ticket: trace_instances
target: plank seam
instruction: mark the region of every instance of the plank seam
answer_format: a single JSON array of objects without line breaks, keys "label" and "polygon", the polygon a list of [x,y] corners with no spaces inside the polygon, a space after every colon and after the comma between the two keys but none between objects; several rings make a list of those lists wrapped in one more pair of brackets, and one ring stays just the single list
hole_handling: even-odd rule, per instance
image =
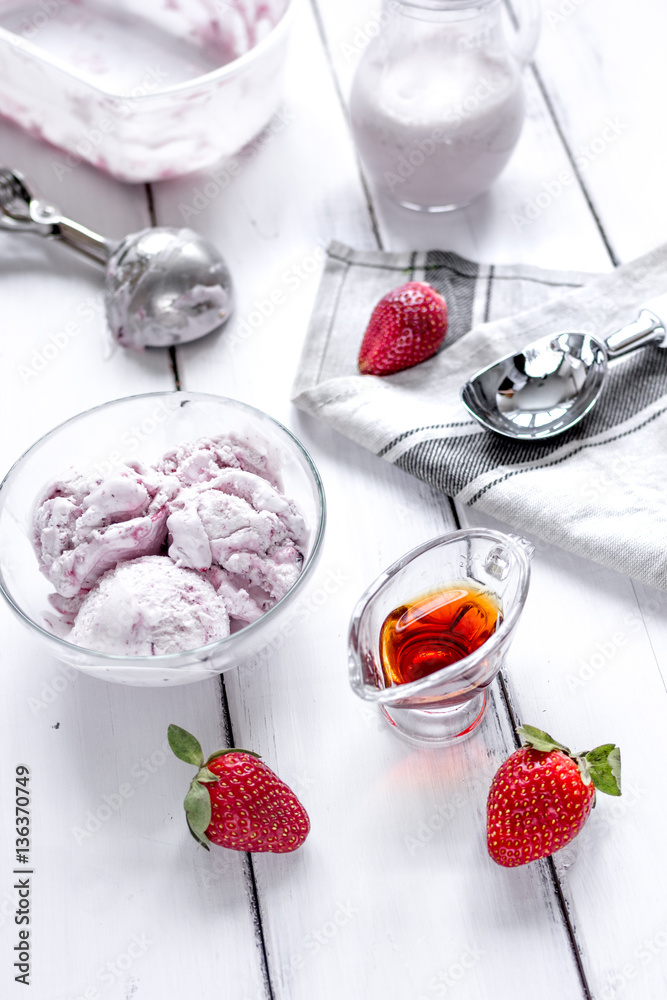
[{"label": "plank seam", "polygon": [[[549,863],[550,880],[559,906],[577,969],[585,1000],[593,1000],[580,952],[575,930],[570,918],[569,910],[561,884],[552,857],[546,859]],[[511,724],[514,741],[516,750],[521,744],[517,732],[517,718],[505,678],[502,669],[498,675],[501,697]],[[447,496],[457,529],[462,527],[454,498]]]},{"label": "plank seam", "polygon": [[[564,891],[552,856],[546,859],[552,885],[558,904],[575,961],[585,1000],[593,1000],[574,926],[570,918],[570,914]],[[521,742],[516,731],[519,723],[513,705],[508,685],[503,670],[500,670],[498,676],[500,690],[512,728],[516,750],[520,747]]]},{"label": "plank seam", "polygon": [[[615,267],[619,265],[620,261],[612,247],[590,193],[584,182],[556,113],[552,102],[537,66],[536,61],[532,61],[529,65],[546,107],[565,152],[576,180],[588,206],[612,263]],[[504,5],[515,30],[518,30],[519,22],[510,0],[504,0]]]},{"label": "plank seam", "polygon": [[371,227],[379,250],[385,249],[381,235],[375,209],[368,185],[358,156],[356,152],[356,144],[351,132],[346,102],[343,95],[329,46],[326,32],[316,0],[310,0],[314,18],[336,94],[338,98],[351,139],[352,147],[355,151],[355,159],[371,223]]},{"label": "plank seam", "polygon": [[[154,227],[158,225],[154,198],[151,183],[145,183],[144,187],[147,203],[147,207],[150,223]],[[178,367],[178,361],[175,347],[171,346],[168,350],[169,352],[170,366],[174,380],[176,391],[181,391],[182,387],[180,375]]]},{"label": "plank seam", "polygon": [[[262,979],[267,1000],[275,1000],[275,994],[271,980],[266,939],[264,932],[259,896],[252,855],[250,852],[245,852],[245,875],[247,888],[250,900],[252,920],[260,956]],[[220,674],[220,697],[222,712],[225,741],[228,747],[234,747],[236,744],[224,677]]]},{"label": "plank seam", "polygon": [[535,63],[531,63],[530,67],[556,131],[559,137],[573,173],[591,214],[612,264],[616,267],[620,265],[620,260],[613,248],[587,186],[584,181],[582,175],[556,113],[552,102],[540,73]]},{"label": "plank seam", "polygon": [[146,195],[149,218],[151,226],[157,226],[157,222],[154,198],[153,195],[151,183],[145,183],[144,190]]}]

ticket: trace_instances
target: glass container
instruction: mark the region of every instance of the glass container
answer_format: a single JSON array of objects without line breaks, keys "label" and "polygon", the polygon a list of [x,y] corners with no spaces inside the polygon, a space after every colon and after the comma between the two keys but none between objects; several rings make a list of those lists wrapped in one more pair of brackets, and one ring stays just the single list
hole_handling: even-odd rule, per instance
[{"label": "glass container", "polygon": [[[353,613],[349,634],[350,685],[359,697],[377,704],[386,720],[396,733],[416,743],[444,745],[469,737],[480,724],[487,707],[487,689],[504,661],[527,596],[533,547],[526,539],[489,529],[475,528],[456,531],[438,537],[409,552],[381,574],[360,599]],[[500,610],[499,620],[492,634],[475,651],[451,664],[407,683],[397,683],[391,680],[381,642],[383,623],[396,610],[406,611],[424,598],[443,592],[462,592],[467,588],[488,596]]]},{"label": "glass container", "polygon": [[[265,413],[233,399],[185,391],[144,394],[112,401],[68,420],[41,438],[15,463],[0,486],[0,591],[14,612],[53,657],[90,675],[115,682],[144,686],[182,684],[204,679],[242,663],[277,639],[292,633],[291,618],[319,556],[325,525],[325,499],[320,475],[307,452],[289,430]],[[297,503],[310,530],[301,574],[287,594],[257,620],[200,649],[157,656],[125,656],[81,649],[55,633],[48,623],[54,612],[48,600],[54,587],[40,571],[32,540],[32,517],[35,503],[47,483],[62,475],[70,467],[105,475],[129,459],[151,464],[169,450],[204,437],[210,437],[228,433],[243,441],[263,447],[280,475],[283,492]]]},{"label": "glass container", "polygon": [[[0,0],[0,113],[32,134],[68,152],[53,159],[53,171],[60,180],[84,160],[127,182],[148,182],[211,167],[235,153],[261,131],[279,106],[288,35],[297,0],[116,0],[114,4],[93,0]],[[222,169],[217,185],[229,183],[230,174]]]}]

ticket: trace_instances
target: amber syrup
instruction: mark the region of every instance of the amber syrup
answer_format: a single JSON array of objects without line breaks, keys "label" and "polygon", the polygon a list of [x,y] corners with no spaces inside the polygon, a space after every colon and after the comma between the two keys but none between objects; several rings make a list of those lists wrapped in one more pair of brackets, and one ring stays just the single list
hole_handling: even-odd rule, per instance
[{"label": "amber syrup", "polygon": [[401,605],[389,614],[383,624],[380,637],[380,649],[385,680],[388,685],[406,684],[427,676],[445,667],[453,665],[476,650],[496,631],[502,620],[500,598],[468,580],[464,580],[423,596],[408,604]]}]

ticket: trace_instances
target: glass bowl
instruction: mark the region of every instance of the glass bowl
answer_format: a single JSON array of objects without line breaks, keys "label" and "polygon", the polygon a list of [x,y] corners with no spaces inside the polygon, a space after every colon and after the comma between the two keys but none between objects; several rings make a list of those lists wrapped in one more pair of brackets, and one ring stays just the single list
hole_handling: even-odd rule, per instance
[{"label": "glass bowl", "polygon": [[[487,706],[487,688],[497,673],[507,653],[528,592],[532,546],[526,539],[489,529],[475,528],[444,534],[412,550],[387,569],[364,593],[353,612],[349,634],[350,683],[357,696],[378,704],[384,717],[398,735],[417,743],[439,745],[456,742],[472,734],[482,720]],[[447,592],[446,602],[452,606],[458,600],[460,620],[467,592],[489,601],[500,614],[491,635],[469,654],[460,657],[461,646],[452,654],[452,634],[436,622],[436,631],[431,633],[428,665],[433,668],[446,648],[447,659],[456,661],[404,683],[389,671],[381,646],[382,623],[398,608],[397,631],[408,637],[408,627],[421,645],[409,647],[413,666],[423,654],[426,616],[434,606],[443,607],[442,592]],[[477,608],[464,613],[480,617]]]},{"label": "glass bowl", "polygon": [[[98,0],[0,0],[0,113],[33,134],[68,152],[51,164],[59,181],[84,159],[125,182],[147,182],[205,169],[236,153],[264,128],[280,102],[289,28],[292,22],[297,0],[117,0],[113,4]],[[231,173],[223,167],[208,183],[220,189],[228,184]]]},{"label": "glass bowl", "polygon": [[[312,459],[292,433],[266,413],[238,401],[213,395],[185,392],[164,392],[135,396],[112,401],[76,416],[42,437],[15,463],[0,486],[0,591],[16,614],[51,653],[61,661],[95,677],[126,684],[145,686],[188,683],[206,678],[242,663],[280,636],[294,612],[297,600],[319,557],[325,524],[325,499],[321,479]],[[297,503],[308,525],[309,535],[301,574],[288,593],[256,621],[211,644],[191,651],[152,656],[125,656],[85,650],[54,634],[44,618],[54,613],[48,599],[54,588],[41,572],[32,543],[32,516],[36,500],[50,481],[66,472],[69,466],[105,474],[132,458],[149,465],[177,445],[222,433],[232,433],[238,438],[267,447],[273,466],[279,467],[283,493]]]}]

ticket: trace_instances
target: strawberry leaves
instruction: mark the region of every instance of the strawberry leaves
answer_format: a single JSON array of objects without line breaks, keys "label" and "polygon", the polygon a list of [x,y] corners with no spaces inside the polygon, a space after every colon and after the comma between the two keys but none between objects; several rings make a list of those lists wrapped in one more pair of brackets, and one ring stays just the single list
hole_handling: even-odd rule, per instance
[{"label": "strawberry leaves", "polygon": [[198,768],[198,773],[191,783],[184,801],[184,807],[190,832],[200,844],[209,850],[209,842],[205,832],[210,824],[211,818],[211,800],[204,783],[217,781],[217,777],[204,764],[203,750],[198,740],[190,733],[178,726],[171,724],[168,728],[168,741],[171,749],[179,759]]},{"label": "strawberry leaves", "polygon": [[174,754],[181,760],[198,768],[197,774],[191,783],[184,801],[184,807],[189,829],[194,838],[206,849],[210,849],[206,831],[210,825],[212,812],[210,795],[205,787],[206,783],[214,783],[218,781],[218,776],[208,769],[207,764],[218,755],[213,754],[205,764],[201,744],[191,733],[171,723],[168,728],[168,742]]},{"label": "strawberry leaves", "polygon": [[591,778],[596,788],[603,793],[617,796],[621,796],[621,768],[620,749],[613,744],[605,744],[590,751],[584,755]]},{"label": "strawberry leaves", "polygon": [[529,745],[538,750],[546,752],[556,749],[561,750],[570,756],[570,752],[567,747],[555,740],[549,734],[530,725],[525,725],[517,728],[516,732],[523,741],[523,745]]},{"label": "strawberry leaves", "polygon": [[203,752],[199,741],[191,734],[177,725],[170,724],[168,728],[168,739],[169,745],[175,755],[184,762],[192,764],[200,768],[204,762]]},{"label": "strawberry leaves", "polygon": [[[192,781],[184,802],[184,806],[189,829],[194,838],[204,847],[210,851],[209,841],[206,835],[206,831],[210,825],[212,812],[210,796],[204,785],[196,778]],[[213,780],[217,780],[216,776],[212,776]]]}]

